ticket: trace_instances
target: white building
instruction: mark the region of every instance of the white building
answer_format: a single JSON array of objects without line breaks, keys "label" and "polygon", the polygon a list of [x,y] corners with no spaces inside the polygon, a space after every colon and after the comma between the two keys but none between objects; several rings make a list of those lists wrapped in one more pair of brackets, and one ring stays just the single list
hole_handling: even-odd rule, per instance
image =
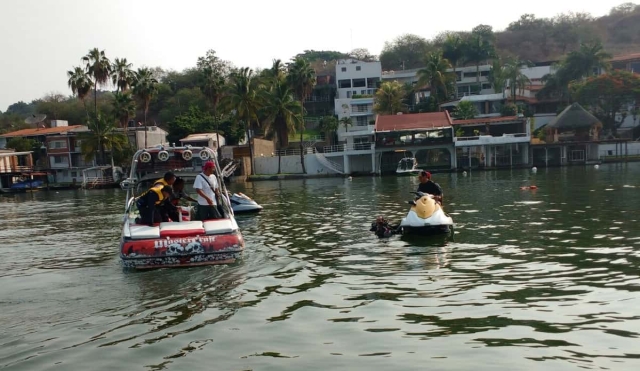
[{"label": "white building", "polygon": [[346,59],[337,61],[336,68],[337,94],[335,101],[335,113],[340,120],[346,117],[351,118],[351,127],[346,127],[340,124],[337,134],[340,141],[352,145],[356,143],[371,143],[375,118],[373,107],[374,95],[381,80],[382,71],[380,62],[364,62],[352,59]]}]

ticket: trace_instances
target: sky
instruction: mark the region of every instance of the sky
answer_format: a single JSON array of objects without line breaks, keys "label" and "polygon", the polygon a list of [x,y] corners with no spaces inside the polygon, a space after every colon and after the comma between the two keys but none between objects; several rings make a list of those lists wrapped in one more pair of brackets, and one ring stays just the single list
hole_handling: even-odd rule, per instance
[{"label": "sky", "polygon": [[268,67],[276,57],[285,61],[305,50],[335,50],[347,52],[355,48],[365,48],[378,55],[385,43],[407,32],[430,38],[445,30],[467,31],[479,24],[489,24],[499,31],[526,13],[532,13],[539,17],[551,17],[564,12],[588,12],[595,16],[606,15],[613,6],[626,1],[542,0],[523,2],[488,0],[458,0],[454,3],[436,2],[443,5],[434,6],[432,1],[418,0],[405,0],[400,3],[367,1],[324,0],[319,2],[287,0],[238,0],[232,1],[204,0],[0,0],[0,112],[19,100],[28,102],[53,92],[69,95],[66,72],[81,63],[82,57],[94,46],[105,51],[108,58],[125,58],[135,66],[161,67],[167,70],[181,70],[195,65],[197,58],[213,48],[221,58],[231,61],[235,66]]}]

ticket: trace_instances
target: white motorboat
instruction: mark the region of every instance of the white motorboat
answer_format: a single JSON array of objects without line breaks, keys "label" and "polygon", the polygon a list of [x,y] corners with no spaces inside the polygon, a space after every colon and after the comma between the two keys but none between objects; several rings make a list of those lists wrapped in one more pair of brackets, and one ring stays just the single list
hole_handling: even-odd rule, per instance
[{"label": "white motorboat", "polygon": [[416,159],[412,157],[406,157],[401,159],[398,163],[396,171],[396,175],[416,175],[422,170],[417,168],[418,164]]},{"label": "white motorboat", "polygon": [[231,204],[232,208],[234,212],[234,214],[245,213],[259,212],[264,208],[249,197],[242,193],[234,193],[229,197]]}]

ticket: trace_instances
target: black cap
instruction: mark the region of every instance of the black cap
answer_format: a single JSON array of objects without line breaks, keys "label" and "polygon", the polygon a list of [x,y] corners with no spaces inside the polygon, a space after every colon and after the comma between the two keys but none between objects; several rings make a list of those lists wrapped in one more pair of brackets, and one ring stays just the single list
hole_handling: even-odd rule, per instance
[{"label": "black cap", "polygon": [[173,192],[173,190],[171,186],[164,186],[161,191],[161,192],[165,192],[169,194],[172,194]]}]

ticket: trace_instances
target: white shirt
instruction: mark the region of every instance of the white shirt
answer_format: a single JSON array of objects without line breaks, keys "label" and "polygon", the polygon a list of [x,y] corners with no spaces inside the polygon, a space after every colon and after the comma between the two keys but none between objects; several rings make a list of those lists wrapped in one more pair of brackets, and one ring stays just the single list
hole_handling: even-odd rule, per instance
[{"label": "white shirt", "polygon": [[[209,183],[205,179],[206,176],[203,172],[196,177],[193,187],[196,191],[199,189],[213,201],[213,205],[217,205],[214,190],[210,187],[213,186],[216,190],[218,187],[217,178],[212,174],[208,176]],[[199,205],[209,205],[206,199],[199,194],[198,195],[197,200]]]}]

